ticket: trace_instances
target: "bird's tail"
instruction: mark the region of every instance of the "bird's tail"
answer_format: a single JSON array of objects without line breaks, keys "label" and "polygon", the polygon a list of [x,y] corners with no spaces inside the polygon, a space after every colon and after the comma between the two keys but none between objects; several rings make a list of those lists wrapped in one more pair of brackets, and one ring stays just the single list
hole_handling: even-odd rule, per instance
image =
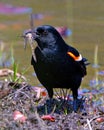
[{"label": "bird's tail", "polygon": [[85,58],[83,58],[83,61],[85,65],[86,66],[90,64],[91,63],[87,61],[89,60]]}]

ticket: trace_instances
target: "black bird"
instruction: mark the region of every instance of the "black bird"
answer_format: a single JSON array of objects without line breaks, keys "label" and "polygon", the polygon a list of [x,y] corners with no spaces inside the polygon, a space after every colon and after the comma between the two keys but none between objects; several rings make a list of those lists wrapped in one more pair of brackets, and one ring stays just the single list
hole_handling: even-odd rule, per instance
[{"label": "black bird", "polygon": [[49,25],[44,25],[38,27],[33,30],[26,32],[25,35],[26,36],[29,34],[31,34],[33,39],[37,42],[37,46],[34,51],[35,58],[34,59],[32,55],[31,64],[32,64],[37,76],[39,80],[47,90],[50,98],[54,97],[53,96],[53,88],[65,88],[69,89],[69,87],[72,91],[74,101],[73,102],[73,108],[75,112],[77,112],[78,106],[78,98],[77,100],[78,94],[78,89],[81,83],[82,79],[86,74],[86,66],[85,62],[88,61],[84,58],[82,58],[81,54],[74,48],[65,43],[65,42],[61,36],[55,28]]}]

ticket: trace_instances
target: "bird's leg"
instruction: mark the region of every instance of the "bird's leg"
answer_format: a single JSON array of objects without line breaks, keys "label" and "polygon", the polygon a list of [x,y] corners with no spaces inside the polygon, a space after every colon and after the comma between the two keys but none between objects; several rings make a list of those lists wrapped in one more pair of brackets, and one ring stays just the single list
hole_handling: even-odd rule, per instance
[{"label": "bird's leg", "polygon": [[49,98],[51,98],[52,100],[53,96],[53,89],[49,88],[46,88],[48,92]]},{"label": "bird's leg", "polygon": [[73,96],[73,108],[74,112],[77,112],[78,110],[78,98],[77,100],[78,94],[78,90],[76,89],[74,90],[72,90]]}]

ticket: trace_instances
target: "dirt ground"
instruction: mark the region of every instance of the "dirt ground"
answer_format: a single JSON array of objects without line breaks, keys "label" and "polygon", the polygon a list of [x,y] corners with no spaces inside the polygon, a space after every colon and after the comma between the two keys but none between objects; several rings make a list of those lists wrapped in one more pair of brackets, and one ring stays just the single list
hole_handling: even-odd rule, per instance
[{"label": "dirt ground", "polygon": [[[61,98],[55,98],[52,100],[48,99],[48,98],[45,94],[45,92],[40,94],[38,98],[37,99],[37,94],[34,90],[33,86],[30,85],[26,83],[20,83],[22,84],[0,81],[0,130],[104,130],[104,108],[99,106],[100,107],[95,108],[93,105],[93,101],[88,98],[84,98],[79,100],[79,105],[80,107],[78,113],[74,113],[72,110],[72,100],[70,99],[65,100]],[[18,113],[21,114],[23,118],[17,118],[14,116]]]}]

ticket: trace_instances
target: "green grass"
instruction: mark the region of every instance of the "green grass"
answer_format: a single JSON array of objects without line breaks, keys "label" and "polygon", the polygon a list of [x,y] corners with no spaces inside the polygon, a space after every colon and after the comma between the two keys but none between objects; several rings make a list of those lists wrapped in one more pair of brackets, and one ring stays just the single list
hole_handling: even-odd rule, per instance
[{"label": "green grass", "polygon": [[[49,24],[55,26],[67,26],[74,31],[72,36],[65,39],[66,42],[72,45],[78,49],[82,54],[82,55],[88,59],[92,65],[94,62],[94,53],[95,45],[98,44],[99,48],[98,56],[98,60],[101,67],[98,69],[100,70],[104,69],[104,60],[102,59],[104,56],[104,26],[104,19],[103,15],[104,9],[104,4],[103,0],[69,0],[60,0],[41,0],[37,1],[31,0],[20,0],[16,1],[12,0],[9,3],[14,5],[17,6],[27,6],[33,8],[33,13],[41,13],[45,14],[46,17],[42,20],[35,20],[34,22],[35,26],[37,26],[43,24]],[[0,15],[0,25],[2,24],[6,26],[4,29],[3,26],[0,30],[0,39],[4,41],[7,48],[12,44],[13,44],[14,52],[14,56],[16,60],[16,63],[19,63],[19,69],[20,73],[24,68],[26,68],[30,66],[31,58],[31,50],[29,44],[28,46],[26,50],[26,52],[23,48],[23,40],[20,36],[24,30],[30,28],[29,14],[24,14],[26,15]],[[93,69],[91,65],[88,68],[88,74],[83,81],[82,87],[83,86],[88,86],[89,80],[90,80],[94,77],[95,73],[94,67]],[[33,71],[33,69],[31,66],[29,70],[26,74],[26,77],[31,80],[29,82],[35,85],[39,83],[37,79],[31,76]],[[6,0],[1,0],[1,2],[3,2],[8,3],[8,1]]]}]

